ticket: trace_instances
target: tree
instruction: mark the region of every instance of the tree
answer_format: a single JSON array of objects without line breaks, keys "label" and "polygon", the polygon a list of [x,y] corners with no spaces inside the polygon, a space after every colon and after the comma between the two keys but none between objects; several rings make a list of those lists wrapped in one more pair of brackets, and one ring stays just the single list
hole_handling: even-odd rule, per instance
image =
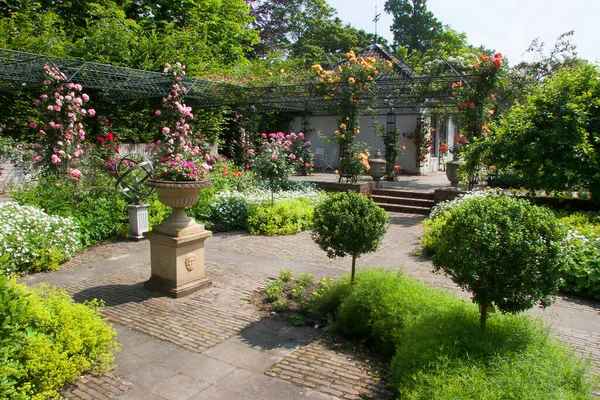
[{"label": "tree", "polygon": [[313,220],[313,232],[312,237],[322,250],[326,251],[329,258],[352,255],[352,263],[351,282],[354,283],[356,258],[364,253],[376,251],[380,244],[387,229],[388,217],[383,209],[372,200],[360,194],[348,191],[331,195],[315,208]]},{"label": "tree", "polygon": [[514,105],[500,122],[487,144],[491,163],[500,169],[512,167],[521,173],[527,182],[528,187],[553,191],[576,190],[589,190],[595,203],[600,203],[600,79],[600,68],[587,63],[582,63],[574,68],[564,68],[553,76],[547,79],[539,86],[532,89],[521,104]]},{"label": "tree", "polygon": [[288,51],[291,45],[302,37],[313,27],[331,19],[335,14],[335,9],[328,5],[325,0],[275,0],[271,1],[263,0],[245,0],[251,9],[250,13],[255,19],[250,26],[260,32],[260,42],[255,48],[256,55],[263,58],[271,51],[284,52]]},{"label": "tree", "polygon": [[443,32],[443,24],[434,16],[432,12],[427,10],[426,0],[387,0],[385,4],[385,12],[393,14],[394,20],[391,29],[394,35],[394,45],[405,48],[409,57],[414,52],[418,52],[427,49],[426,41],[435,43]]},{"label": "tree", "polygon": [[[322,60],[325,54],[344,54],[352,50],[361,50],[375,42],[375,36],[363,30],[359,30],[347,24],[345,26],[340,19],[336,18],[324,21],[317,21],[295,42],[290,47],[292,56],[302,58],[311,62]],[[384,44],[388,42],[382,38],[378,38],[379,42]]]},{"label": "tree", "polygon": [[525,200],[506,196],[488,195],[464,198],[458,201],[448,210],[427,223],[423,239],[434,252],[431,258],[436,271],[443,271],[458,285],[472,293],[474,302],[480,306],[480,328],[485,329],[488,306],[495,305],[500,311],[515,313],[528,309],[540,302],[543,306],[549,304],[550,298],[558,289],[561,265],[565,262],[566,234],[562,226],[550,211],[533,205]]}]

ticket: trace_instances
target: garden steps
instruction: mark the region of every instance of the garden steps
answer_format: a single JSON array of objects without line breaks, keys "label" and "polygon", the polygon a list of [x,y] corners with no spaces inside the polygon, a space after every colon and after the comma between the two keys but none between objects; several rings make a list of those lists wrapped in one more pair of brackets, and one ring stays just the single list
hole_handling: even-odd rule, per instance
[{"label": "garden steps", "polygon": [[370,198],[387,211],[392,212],[410,213],[413,214],[428,215],[435,204],[434,199],[434,193],[427,191],[413,191],[401,190],[379,189],[375,189]]}]

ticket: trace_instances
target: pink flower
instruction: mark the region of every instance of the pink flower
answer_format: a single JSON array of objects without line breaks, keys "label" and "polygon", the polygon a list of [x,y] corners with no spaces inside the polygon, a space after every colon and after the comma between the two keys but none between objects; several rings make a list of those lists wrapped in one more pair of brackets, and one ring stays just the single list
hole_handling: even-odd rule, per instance
[{"label": "pink flower", "polygon": [[252,156],[253,155],[255,150],[253,149],[248,149],[247,154],[248,156]]},{"label": "pink flower", "polygon": [[79,157],[83,154],[83,150],[79,149],[80,150],[76,150],[73,154],[73,156],[77,158],[78,157]]},{"label": "pink flower", "polygon": [[85,94],[81,94],[83,95],[81,96],[84,102],[88,102],[89,100],[90,99],[88,95],[84,93]]},{"label": "pink flower", "polygon": [[81,106],[83,103],[82,99],[78,97],[73,100],[73,103],[77,105],[77,106]]},{"label": "pink flower", "polygon": [[162,130],[163,134],[169,134],[170,130],[168,127],[163,127]]},{"label": "pink flower", "polygon": [[31,127],[29,128],[36,129],[37,127],[37,123],[32,121],[33,122],[30,122],[29,126]]},{"label": "pink flower", "polygon": [[40,162],[42,159],[42,157],[38,155],[39,156],[35,156],[34,159],[35,162]]},{"label": "pink flower", "polygon": [[290,159],[294,160],[296,159],[296,155],[292,153],[289,155]]},{"label": "pink flower", "polygon": [[161,111],[160,110],[156,110],[155,113],[156,116],[160,116],[161,115]]},{"label": "pink flower", "polygon": [[266,133],[262,133],[262,135],[261,136],[266,139],[267,138],[267,134]]},{"label": "pink flower", "polygon": [[54,111],[59,112],[61,111],[61,107],[57,105],[56,105],[53,107]]},{"label": "pink flower", "polygon": [[61,159],[57,156],[59,155],[53,154],[51,157],[51,159],[52,163],[57,164],[61,162]]},{"label": "pink flower", "polygon": [[46,134],[47,133],[43,130],[41,130],[40,129],[39,134],[45,136]]},{"label": "pink flower", "polygon": [[72,180],[74,180],[74,181],[82,178],[82,174],[80,170],[76,169],[70,169],[69,167],[69,173]]},{"label": "pink flower", "polygon": [[276,161],[278,158],[277,154],[273,153],[275,154],[272,154],[271,159],[274,161]]},{"label": "pink flower", "polygon": [[39,99],[37,99],[34,101],[34,105],[37,107],[40,106],[41,102]]},{"label": "pink flower", "polygon": [[298,135],[299,138],[303,140],[304,140],[305,137],[303,133],[301,132],[299,132]]},{"label": "pink flower", "polygon": [[49,97],[48,96],[47,94],[43,94],[39,97],[43,100],[45,100]]},{"label": "pink flower", "polygon": [[88,111],[88,115],[91,117],[94,117],[96,113],[97,112],[93,109],[89,109]]}]

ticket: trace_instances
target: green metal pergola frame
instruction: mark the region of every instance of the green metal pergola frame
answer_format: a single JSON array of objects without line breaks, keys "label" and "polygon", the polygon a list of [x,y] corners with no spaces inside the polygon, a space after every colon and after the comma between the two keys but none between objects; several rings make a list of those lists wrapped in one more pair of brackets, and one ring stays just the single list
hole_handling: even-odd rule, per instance
[{"label": "green metal pergola frame", "polygon": [[[169,77],[162,73],[23,52],[5,49],[0,49],[0,91],[14,91],[42,85],[44,78],[43,65],[52,65],[66,75],[69,82],[81,84],[85,89],[95,89],[104,97],[111,100],[126,100],[148,98],[158,98],[166,96],[170,89],[171,81]],[[299,83],[283,85],[265,86],[254,86],[221,82],[198,78],[184,77],[183,84],[188,90],[186,97],[195,107],[204,108],[227,106],[234,108],[255,107],[257,111],[293,112],[316,114],[326,114],[328,100],[316,94],[314,88],[318,84],[313,77],[307,74]],[[461,76],[449,66],[449,74],[445,76],[422,76],[406,73],[412,70],[404,65],[402,70],[389,72],[378,77],[375,82],[378,95],[376,106],[382,113],[392,108],[397,114],[420,114],[427,109],[444,107],[456,107],[456,102],[452,94],[451,84],[459,79],[468,80],[469,76]]]}]

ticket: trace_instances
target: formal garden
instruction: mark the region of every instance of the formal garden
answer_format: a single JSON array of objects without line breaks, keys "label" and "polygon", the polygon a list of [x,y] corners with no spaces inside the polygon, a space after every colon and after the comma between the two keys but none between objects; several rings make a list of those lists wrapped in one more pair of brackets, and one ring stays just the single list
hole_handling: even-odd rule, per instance
[{"label": "formal garden", "polygon": [[[348,256],[348,275],[337,280],[284,270],[260,292],[260,308],[287,315],[294,324],[326,326],[327,331],[366,345],[385,362],[389,385],[397,398],[544,399],[591,399],[599,381],[588,364],[550,335],[550,327],[523,311],[550,305],[557,294],[578,296],[594,303],[600,300],[600,76],[598,66],[579,60],[555,69],[550,59],[536,71],[548,71],[547,77],[510,70],[502,54],[496,52],[430,61],[419,70],[432,78],[399,83],[392,63],[347,52],[337,63],[315,63],[287,73],[283,68],[246,77],[204,71],[212,95],[198,101],[181,62],[161,66],[161,95],[132,100],[130,109],[116,97],[105,99],[103,91],[77,83],[50,62],[34,73],[44,78],[16,93],[2,94],[12,102],[0,138],[0,156],[24,168],[31,180],[10,191],[11,200],[0,205],[0,398],[57,399],[62,386],[83,374],[109,371],[118,345],[115,331],[102,314],[102,299],[78,304],[64,290],[44,286],[32,289],[19,282],[20,277],[59,269],[70,258],[100,244],[124,239],[130,230],[126,206],[135,201],[124,187],[146,195],[135,200],[148,204],[148,228],[160,233],[172,229],[163,223],[172,212],[160,194],[142,188],[167,184],[193,185],[199,199],[174,208],[186,208],[181,230],[227,232],[266,236],[291,235],[310,230],[313,241],[331,258]],[[369,150],[359,141],[361,115],[376,112],[382,93],[410,102],[443,95],[438,105],[428,103],[415,131],[402,133],[414,141],[418,160],[433,151],[428,117],[454,116],[461,123],[453,145],[442,143],[438,147],[461,160],[458,172],[464,194],[436,205],[426,220],[419,249],[432,263],[432,269],[447,276],[471,296],[471,301],[424,284],[402,272],[376,268],[356,269],[357,258],[380,248],[391,218],[368,197],[350,192],[326,193],[311,184],[289,179],[292,175],[311,175],[315,157],[307,132],[293,132],[286,127],[297,111],[268,108],[269,101],[309,95],[338,120],[335,130],[322,133],[339,148],[339,177],[355,182],[369,171]],[[397,180],[398,131],[384,132],[386,176]],[[118,150],[127,143],[149,143],[145,152],[123,158]],[[556,199],[552,208],[535,204],[548,195]],[[468,191],[483,180],[489,185],[486,191]],[[212,107],[192,107],[195,101],[213,102]],[[190,69],[199,76],[199,62]],[[123,186],[126,175],[136,178]],[[150,162],[152,170],[140,168]]]}]

